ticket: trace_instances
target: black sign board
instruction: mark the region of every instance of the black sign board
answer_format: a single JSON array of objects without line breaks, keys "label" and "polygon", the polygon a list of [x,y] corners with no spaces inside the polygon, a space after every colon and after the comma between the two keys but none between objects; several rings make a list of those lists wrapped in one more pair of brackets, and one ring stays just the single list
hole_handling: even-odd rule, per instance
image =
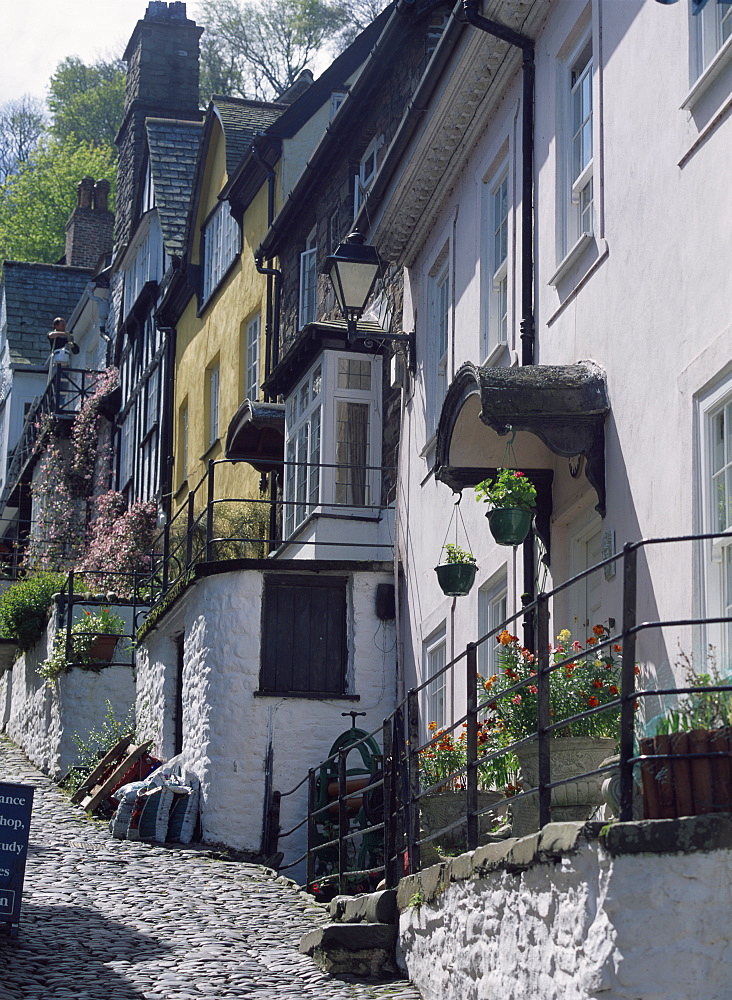
[{"label": "black sign board", "polygon": [[19,922],[22,893],[34,791],[33,786],[0,783],[0,920],[14,924]]}]

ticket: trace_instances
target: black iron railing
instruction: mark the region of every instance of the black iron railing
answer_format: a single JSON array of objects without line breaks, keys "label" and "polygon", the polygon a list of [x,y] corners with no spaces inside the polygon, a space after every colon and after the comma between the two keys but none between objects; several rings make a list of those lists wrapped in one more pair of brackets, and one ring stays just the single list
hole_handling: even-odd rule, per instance
[{"label": "black iron railing", "polygon": [[[642,540],[625,546],[623,550],[571,578],[473,642],[425,682],[410,691],[378,729],[326,759],[287,793],[274,792],[270,828],[275,827],[280,799],[308,788],[307,810],[300,823],[279,834],[279,843],[307,827],[307,850],[285,867],[292,868],[305,862],[307,887],[336,887],[340,893],[366,887],[363,880],[385,878],[387,886],[394,886],[402,875],[420,871],[420,848],[452,831],[462,830],[464,850],[478,847],[481,816],[495,812],[495,806],[479,807],[480,770],[530,743],[538,748],[538,782],[536,787],[524,787],[506,802],[532,801],[538,804],[538,827],[551,823],[553,790],[585,778],[608,776],[619,771],[620,789],[618,820],[632,820],[640,769],[665,762],[671,755],[655,753],[652,757],[638,751],[638,708],[646,699],[723,692],[732,698],[732,685],[725,682],[700,686],[644,686],[645,678],[636,675],[636,637],[652,629],[731,625],[731,617],[687,617],[646,621],[638,621],[638,556],[650,547],[705,543],[725,536],[719,533]],[[623,571],[622,622],[616,632],[613,619],[592,647],[593,657],[618,646],[623,650],[619,691],[609,701],[555,721],[551,716],[550,679],[553,672],[570,667],[578,654],[550,656],[550,612],[555,599],[598,571],[619,561]],[[533,613],[536,675],[518,679],[514,685],[502,688],[499,698],[515,698],[531,684],[535,690],[538,718],[535,732],[524,738],[498,747],[478,744],[482,720],[497,698],[492,692],[483,701],[477,692],[478,650]],[[426,691],[439,679],[463,670],[466,694],[465,713],[445,729],[453,734],[464,728],[464,764],[426,788],[420,758],[431,746],[424,709]],[[551,738],[561,729],[606,712],[616,716],[618,760],[568,778],[552,777]],[[421,829],[421,809],[426,795],[458,786],[464,798],[464,812],[455,822],[426,834]],[[348,759],[367,739],[381,741],[383,765],[365,792],[347,790]],[[358,867],[348,845],[378,836],[381,849],[379,863]],[[349,801],[363,795],[381,797],[383,810],[370,809],[371,820],[354,823]],[[337,769],[338,793],[324,806],[319,781],[325,769]],[[689,760],[732,758],[732,741],[727,748],[680,755]],[[277,833],[268,840],[271,853],[277,849]],[[336,809],[336,822],[323,822]]]},{"label": "black iron railing", "polygon": [[6,483],[0,498],[0,511],[4,508],[21,478],[30,460],[35,454],[40,436],[45,432],[48,419],[69,419],[76,416],[83,402],[93,394],[104,372],[67,368],[56,365],[44,393],[34,403],[26,416],[21,435],[10,457]]},{"label": "black iron railing", "polygon": [[[321,515],[378,521],[388,504],[366,502],[370,495],[363,491],[350,501],[335,502],[329,487],[320,484],[317,497],[303,495],[288,499],[251,498],[232,495],[230,487],[224,489],[220,482],[222,470],[242,463],[225,460],[211,460],[204,476],[188,494],[185,502],[165,525],[153,546],[153,567],[148,582],[153,601],[159,601],[198,564],[240,559],[262,559],[285,553],[291,545],[310,558],[316,549],[333,553],[333,558],[343,558],[343,549],[349,549],[351,559],[376,558],[376,552],[388,547],[386,543],[324,538],[322,532],[308,538],[307,532],[313,518]],[[320,477],[350,469],[356,469],[362,477],[373,477],[374,483],[369,493],[379,495],[377,477],[384,473],[383,467],[353,466],[285,462],[280,465],[285,476],[290,467],[299,471],[315,469]]]}]

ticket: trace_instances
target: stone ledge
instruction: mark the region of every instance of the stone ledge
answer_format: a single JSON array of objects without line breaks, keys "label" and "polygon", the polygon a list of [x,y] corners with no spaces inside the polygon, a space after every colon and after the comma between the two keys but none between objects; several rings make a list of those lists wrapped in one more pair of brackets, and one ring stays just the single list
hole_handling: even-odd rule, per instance
[{"label": "stone ledge", "polygon": [[602,828],[601,843],[611,855],[649,853],[655,854],[678,853],[691,853],[724,849],[732,849],[732,813],[720,813],[674,819],[663,819],[615,823]]},{"label": "stone ledge", "polygon": [[331,902],[329,908],[330,915],[332,920],[350,923],[390,924],[395,922],[397,917],[396,890],[388,889],[366,894],[358,895],[354,897],[346,896],[336,896]]},{"label": "stone ledge", "polygon": [[317,948],[325,950],[336,947],[351,951],[358,951],[368,949],[391,949],[396,939],[397,930],[395,924],[363,924],[329,923],[305,934],[300,941],[299,951],[304,954],[312,955]]},{"label": "stone ledge", "polygon": [[652,854],[689,853],[732,848],[732,814],[724,813],[674,819],[636,821],[606,825],[598,822],[566,822],[549,824],[541,831],[522,838],[512,838],[499,843],[488,844],[402,879],[397,890],[397,907],[400,913],[414,905],[415,897],[420,904],[429,902],[439,896],[451,882],[483,878],[494,871],[520,873],[535,865],[555,863],[563,857],[578,852],[584,844],[598,840],[611,855],[648,853]]}]

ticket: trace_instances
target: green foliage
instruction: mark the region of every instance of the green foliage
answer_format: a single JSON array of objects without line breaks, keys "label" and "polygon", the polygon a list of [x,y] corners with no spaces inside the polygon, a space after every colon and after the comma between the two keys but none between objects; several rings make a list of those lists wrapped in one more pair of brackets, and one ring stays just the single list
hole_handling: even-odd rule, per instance
[{"label": "green foliage", "polygon": [[[557,637],[557,645],[550,649],[553,663],[560,663],[572,656],[570,661],[550,673],[550,717],[553,724],[614,701],[619,695],[623,648],[616,644],[597,653],[592,648],[608,638],[610,633],[605,626],[597,624],[584,643],[577,641],[570,643],[571,633],[564,629]],[[538,721],[538,684],[536,656],[520,644],[517,637],[504,630],[498,637],[497,659],[500,668],[498,673],[486,679],[479,676],[479,697],[491,699],[486,707],[488,723],[496,735],[496,748],[536,733]],[[570,723],[554,732],[554,736],[619,737],[619,706]],[[531,682],[514,692],[504,693],[523,679]]]},{"label": "green foliage", "polygon": [[122,61],[101,61],[87,66],[78,56],[71,56],[60,62],[49,82],[48,105],[52,116],[51,133],[59,142],[72,141],[105,148],[114,154],[114,140],[123,119],[125,88],[125,70]]},{"label": "green foliage", "polygon": [[471,553],[454,544],[448,543],[443,547],[447,554],[446,561],[449,564],[453,563],[470,564],[476,564],[476,559]]},{"label": "green foliage", "polygon": [[[732,690],[697,692],[681,695],[674,707],[669,709],[661,719],[655,721],[654,730],[656,735],[665,735],[677,732],[685,732],[695,729],[714,729],[732,725]],[[707,658],[706,669],[699,671],[694,667],[692,658],[686,653],[681,653],[681,665],[684,669],[686,687],[710,688],[732,684],[732,679],[723,675],[717,663],[715,649],[710,646]]]},{"label": "green foliage", "polygon": [[85,611],[83,618],[73,624],[71,628],[71,644],[70,659],[67,658],[66,647],[67,634],[65,629],[61,629],[56,633],[52,653],[38,669],[39,674],[48,680],[54,680],[64,673],[69,672],[73,664],[85,669],[98,670],[109,662],[92,656],[91,649],[95,639],[100,635],[124,635],[126,628],[124,620],[108,608],[100,608],[98,612]]},{"label": "green foliage", "polygon": [[518,508],[529,510],[534,507],[536,500],[536,490],[532,482],[521,471],[503,468],[498,471],[497,479],[486,479],[475,486],[476,500],[491,504],[495,508]]},{"label": "green foliage", "polygon": [[54,594],[61,591],[66,579],[65,574],[46,572],[42,572],[23,579],[14,584],[5,591],[0,598],[0,634],[4,638],[17,640],[21,653],[29,650],[42,636],[49,619],[49,611]]},{"label": "green foliage", "polygon": [[78,763],[64,783],[64,789],[71,794],[82,785],[100,761],[123,737],[130,736],[134,739],[134,707],[130,708],[125,718],[118,721],[112,705],[108,699],[106,703],[107,709],[104,718],[98,729],[92,729],[87,735],[73,734],[72,739],[78,749]]},{"label": "green foliage", "polygon": [[108,179],[113,186],[117,175],[112,151],[69,138],[63,142],[55,139],[44,139],[20,167],[0,187],[0,259],[54,263],[63,255],[65,247],[65,224],[76,203],[76,190],[80,179],[85,176]]}]

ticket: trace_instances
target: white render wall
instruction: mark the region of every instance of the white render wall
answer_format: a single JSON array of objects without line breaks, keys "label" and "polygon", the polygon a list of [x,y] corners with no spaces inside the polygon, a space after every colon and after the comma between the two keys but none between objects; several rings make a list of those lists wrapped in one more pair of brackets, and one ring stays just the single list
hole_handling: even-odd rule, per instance
[{"label": "white render wall", "polygon": [[454,882],[421,907],[410,906],[400,916],[399,960],[424,1000],[625,1000],[676,1000],[682,998],[719,1000],[730,995],[732,955],[728,946],[729,911],[732,900],[732,850],[693,853],[610,855],[596,840],[556,863],[537,864],[522,873],[494,872],[481,879]]},{"label": "white render wall", "polygon": [[[582,473],[576,481],[569,476],[567,459],[552,454],[533,435],[519,434],[514,444],[516,464],[555,470],[551,571],[538,579],[545,591],[573,574],[572,536],[595,523],[603,532],[614,531],[616,552],[629,540],[701,531],[704,499],[699,488],[702,454],[696,406],[706,388],[732,373],[729,220],[732,216],[732,192],[726,180],[732,137],[729,97],[732,86],[732,51],[729,44],[718,75],[692,107],[681,108],[689,89],[690,18],[687,3],[670,6],[638,0],[568,0],[549,6],[536,43],[535,140],[536,363],[560,366],[591,358],[606,370],[611,409],[605,424],[607,513],[602,522],[593,510],[597,497]],[[521,355],[520,190],[521,79],[518,69],[498,102],[486,111],[473,148],[462,147],[432,202],[431,228],[405,275],[404,328],[417,330],[417,373],[407,398],[401,448],[401,489],[397,535],[405,570],[404,617],[405,670],[421,682],[424,641],[444,622],[450,656],[478,636],[478,589],[505,566],[514,611],[523,587],[521,551],[495,546],[470,489],[461,504],[470,546],[480,567],[473,593],[453,601],[440,593],[433,574],[452,509],[451,490],[433,479],[434,447],[425,419],[425,400],[430,373],[428,277],[448,240],[451,246],[453,285],[448,385],[462,363],[516,365]],[[596,61],[593,79],[596,247],[569,268],[555,289],[549,282],[561,261],[557,252],[560,112],[557,103],[559,65],[587,26],[592,30]],[[481,227],[484,182],[509,154],[509,346],[485,358],[481,350],[481,267],[486,266]],[[639,580],[640,619],[683,618],[701,611],[703,588],[690,544],[648,550],[649,573]],[[671,628],[662,637],[647,631],[639,637],[638,657],[668,681],[682,650],[704,655],[705,639]],[[476,414],[453,445],[464,449],[464,465],[504,465],[506,442],[480,423]],[[613,579],[601,581],[601,620],[620,619],[622,570]],[[555,608],[552,631],[574,626],[571,604],[565,600]],[[448,83],[442,92],[446,106],[454,97]],[[457,542],[467,547],[461,526]]]},{"label": "white render wall", "polygon": [[135,703],[135,684],[132,666],[125,665],[108,666],[98,672],[75,668],[51,682],[45,681],[37,672],[37,668],[46,658],[52,647],[55,625],[55,614],[48,626],[46,637],[16,661],[11,669],[0,675],[0,724],[4,732],[23,749],[31,761],[48,775],[62,777],[78,759],[78,748],[72,738],[75,733],[85,738],[92,729],[98,729],[103,722],[109,700],[118,721],[124,720]]},{"label": "white render wall", "polygon": [[[377,728],[394,706],[396,681],[394,629],[392,623],[382,623],[375,616],[375,585],[392,580],[386,573],[352,572],[350,593],[349,688],[360,700],[258,697],[263,578],[260,571],[250,570],[225,573],[198,580],[139,646],[137,664],[137,717],[139,737],[155,739],[154,752],[167,758],[175,751],[173,744],[176,652],[174,637],[184,635],[183,700],[183,751],[187,765],[201,778],[203,839],[253,851],[261,849],[266,756],[270,743],[273,751],[273,790],[288,791],[328,755],[333,740],[351,725],[341,714],[352,709],[368,713],[357,724],[367,731]],[[286,831],[306,816],[307,790],[304,785],[297,793],[282,800],[280,827]],[[305,850],[305,835],[303,830],[279,845],[289,863]]]}]

